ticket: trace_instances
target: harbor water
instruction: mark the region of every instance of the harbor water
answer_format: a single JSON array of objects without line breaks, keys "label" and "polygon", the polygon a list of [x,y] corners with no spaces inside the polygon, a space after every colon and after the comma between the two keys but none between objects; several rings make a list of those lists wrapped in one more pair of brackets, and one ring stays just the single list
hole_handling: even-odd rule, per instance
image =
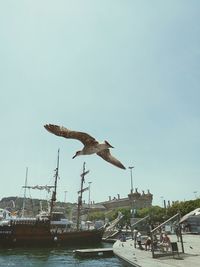
[{"label": "harbor water", "polygon": [[98,257],[94,258],[79,258],[75,256],[73,252],[74,248],[17,248],[12,249],[0,249],[0,266],[3,267],[33,267],[31,266],[38,267],[98,267],[102,266],[106,267],[121,267],[122,265],[119,260],[115,257],[103,258]]}]

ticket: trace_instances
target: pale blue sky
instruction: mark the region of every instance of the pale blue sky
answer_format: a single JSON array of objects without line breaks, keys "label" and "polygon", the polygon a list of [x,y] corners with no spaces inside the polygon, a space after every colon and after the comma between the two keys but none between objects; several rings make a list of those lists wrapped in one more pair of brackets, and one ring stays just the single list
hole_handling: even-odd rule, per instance
[{"label": "pale blue sky", "polygon": [[[66,201],[76,202],[80,181],[80,174],[84,160],[90,172],[86,178],[87,182],[91,181],[91,199],[96,202],[107,200],[108,196],[115,197],[118,193],[125,198],[130,190],[130,171],[118,169],[95,155],[72,159],[74,152],[83,146],[80,142],[57,137],[47,132],[42,126],[47,123],[59,124],[72,129],[88,132],[99,140],[108,140],[115,148],[111,151],[126,167],[134,165],[133,176],[133,184],[140,191],[150,189],[154,196],[153,204],[161,205],[162,196],[167,200],[186,200],[195,198],[193,191],[197,191],[196,195],[200,195],[200,152],[200,92],[199,88],[200,80],[200,1],[173,0],[169,1],[100,0],[69,1],[31,0],[18,1],[0,0],[0,99],[1,131],[0,146],[1,178],[0,197],[24,195],[21,188],[24,183],[26,168],[29,167],[28,180],[29,185],[53,183],[53,171],[56,165],[57,149],[60,148],[60,178],[58,186],[58,200],[64,200],[64,191],[67,190]],[[44,193],[30,191],[33,197],[45,197]],[[83,198],[88,199],[88,192]]]}]

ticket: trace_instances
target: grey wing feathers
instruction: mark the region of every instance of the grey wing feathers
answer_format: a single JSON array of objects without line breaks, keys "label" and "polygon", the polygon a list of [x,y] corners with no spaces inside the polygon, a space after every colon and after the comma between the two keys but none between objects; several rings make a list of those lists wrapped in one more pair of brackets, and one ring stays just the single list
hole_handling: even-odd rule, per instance
[{"label": "grey wing feathers", "polygon": [[104,150],[103,150],[97,153],[97,155],[101,157],[108,162],[120,168],[125,169],[126,169],[124,165],[118,160],[114,157],[112,156],[109,150],[110,149],[106,149]]},{"label": "grey wing feathers", "polygon": [[75,131],[65,128],[66,127],[51,124],[48,124],[44,125],[45,129],[51,133],[52,133],[58,136],[63,136],[61,137],[72,139],[76,139],[82,142],[84,145],[90,143],[97,143],[97,141],[93,137],[86,133],[82,132]]}]

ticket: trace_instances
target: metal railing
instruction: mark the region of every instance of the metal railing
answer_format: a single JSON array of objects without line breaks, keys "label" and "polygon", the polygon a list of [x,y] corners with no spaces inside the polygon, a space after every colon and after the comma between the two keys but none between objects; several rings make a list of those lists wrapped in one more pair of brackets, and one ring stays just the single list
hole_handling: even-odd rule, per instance
[{"label": "metal railing", "polygon": [[[150,231],[151,243],[152,244],[151,246],[152,256],[153,258],[161,256],[169,255],[168,253],[164,253],[164,251],[160,251],[160,249],[157,253],[157,248],[156,244],[157,240],[157,236],[156,238],[157,233],[160,233],[161,235],[164,226],[173,221],[177,220],[178,221],[177,225],[178,224],[180,238],[182,253],[184,253],[184,249],[182,236],[181,227],[179,223],[180,219],[180,213],[177,213],[177,214],[173,216],[161,224]],[[173,253],[173,247],[178,247],[176,246],[171,246]],[[177,244],[176,242],[172,242],[175,243]],[[174,245],[176,244],[172,244]]]}]

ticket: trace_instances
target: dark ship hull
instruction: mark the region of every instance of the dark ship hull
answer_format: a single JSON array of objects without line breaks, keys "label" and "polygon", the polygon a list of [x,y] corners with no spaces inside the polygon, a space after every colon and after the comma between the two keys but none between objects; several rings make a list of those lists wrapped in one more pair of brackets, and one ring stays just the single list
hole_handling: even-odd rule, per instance
[{"label": "dark ship hull", "polygon": [[40,221],[34,221],[36,222],[28,221],[22,222],[13,222],[9,225],[0,226],[0,247],[4,247],[37,246],[63,246],[86,245],[97,244],[102,241],[103,229],[95,230],[81,230],[77,231],[73,230],[68,231],[64,231],[61,229],[56,230],[52,230],[49,222],[45,221],[44,222]]},{"label": "dark ship hull", "polygon": [[80,219],[80,213],[82,205],[82,194],[84,191],[83,187],[84,177],[88,172],[85,172],[85,164],[84,162],[83,172],[81,175],[81,186],[80,195],[78,199],[77,220],[77,228],[78,230],[64,229],[58,226],[53,228],[51,224],[53,221],[54,214],[53,210],[56,200],[56,194],[58,174],[59,160],[59,151],[58,149],[57,167],[55,170],[55,185],[53,186],[54,190],[52,193],[52,196],[50,206],[50,210],[49,214],[46,219],[40,219],[34,218],[33,220],[29,219],[22,219],[18,220],[12,219],[7,222],[8,223],[0,226],[0,247],[16,247],[23,246],[27,247],[32,246],[72,246],[81,244],[85,246],[92,244],[96,244],[101,242],[104,230],[103,228],[98,230],[79,230]]}]

